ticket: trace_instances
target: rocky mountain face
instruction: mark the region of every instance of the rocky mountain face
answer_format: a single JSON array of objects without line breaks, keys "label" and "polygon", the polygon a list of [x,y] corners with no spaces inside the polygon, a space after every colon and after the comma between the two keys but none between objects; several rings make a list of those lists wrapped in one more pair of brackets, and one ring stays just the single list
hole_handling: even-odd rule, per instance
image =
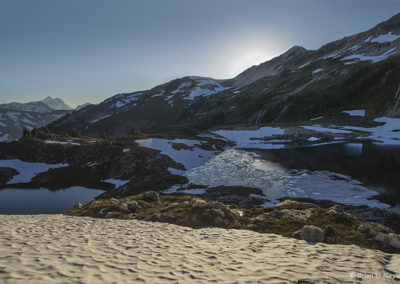
[{"label": "rocky mountain face", "polygon": [[49,96],[45,98],[41,101],[43,102],[51,108],[55,110],[73,110],[73,108],[66,104],[65,104],[63,100],[59,98],[53,98]]},{"label": "rocky mountain face", "polygon": [[19,103],[15,102],[6,104],[0,104],[0,141],[7,142],[14,140],[21,137],[24,128],[30,129],[43,127],[52,122],[62,117],[66,114],[71,112],[72,108],[67,105],[59,98],[52,99],[51,97],[48,97],[41,101],[25,103]]},{"label": "rocky mountain face", "polygon": [[147,132],[161,132],[177,128],[202,129],[229,124],[281,122],[304,120],[323,115],[334,115],[345,109],[365,109],[367,116],[390,115],[398,115],[393,110],[396,104],[395,94],[400,82],[400,14],[399,14],[367,31],[329,43],[316,50],[307,50],[301,47],[293,47],[280,56],[259,65],[251,67],[232,79],[226,80],[198,77],[183,77],[145,91],[116,95],[99,104],[86,107],[51,124],[50,129],[57,132],[75,128],[87,133],[122,135],[127,133],[135,128]]}]

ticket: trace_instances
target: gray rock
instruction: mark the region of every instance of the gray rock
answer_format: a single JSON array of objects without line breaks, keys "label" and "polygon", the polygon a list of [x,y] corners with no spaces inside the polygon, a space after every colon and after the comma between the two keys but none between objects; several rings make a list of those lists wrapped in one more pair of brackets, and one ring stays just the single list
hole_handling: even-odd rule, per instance
[{"label": "gray rock", "polygon": [[83,207],[82,203],[78,202],[73,208],[76,209],[81,209]]},{"label": "gray rock", "polygon": [[131,212],[128,208],[126,203],[122,203],[118,205],[118,208],[121,212],[126,213],[131,213]]},{"label": "gray rock", "polygon": [[378,241],[390,246],[394,247],[398,249],[400,248],[400,239],[398,235],[391,233],[387,234],[383,233],[378,233],[377,235],[372,238],[377,241]]},{"label": "gray rock", "polygon": [[138,211],[140,208],[141,210],[141,208],[137,201],[133,200],[131,202],[130,200],[127,204],[127,208],[128,208],[130,212],[134,213]]},{"label": "gray rock", "polygon": [[119,217],[117,216],[121,213],[116,211],[110,211],[112,212],[107,212],[107,215],[106,213],[105,218],[114,218]]},{"label": "gray rock", "polygon": [[154,191],[148,191],[143,194],[143,196],[144,200],[149,202],[153,202],[160,203],[160,194],[158,192]]},{"label": "gray rock", "polygon": [[331,212],[342,213],[344,212],[344,208],[341,206],[337,204],[333,206],[328,209],[330,213]]},{"label": "gray rock", "polygon": [[102,208],[99,210],[99,214],[102,216],[105,216],[107,214],[108,208]]},{"label": "gray rock", "polygon": [[295,231],[292,235],[292,237],[300,240],[302,239],[301,230],[297,230],[299,231]]},{"label": "gray rock", "polygon": [[221,210],[225,209],[226,206],[222,203],[217,201],[213,202],[210,203],[210,204],[212,208],[216,209]]},{"label": "gray rock", "polygon": [[172,210],[178,207],[178,203],[174,203],[161,210],[162,213],[165,212]]},{"label": "gray rock", "polygon": [[204,208],[208,207],[208,203],[205,201],[201,199],[196,198],[191,200],[190,205],[194,208]]},{"label": "gray rock", "polygon": [[379,233],[377,232],[372,228],[371,224],[367,223],[364,223],[358,227],[357,230],[358,231],[362,233],[364,233],[368,235],[368,236],[373,238],[374,237]]},{"label": "gray rock", "polygon": [[325,238],[325,231],[313,225],[306,225],[302,227],[301,232],[301,238],[306,241],[311,242],[315,242],[315,243],[319,242],[323,242]]}]

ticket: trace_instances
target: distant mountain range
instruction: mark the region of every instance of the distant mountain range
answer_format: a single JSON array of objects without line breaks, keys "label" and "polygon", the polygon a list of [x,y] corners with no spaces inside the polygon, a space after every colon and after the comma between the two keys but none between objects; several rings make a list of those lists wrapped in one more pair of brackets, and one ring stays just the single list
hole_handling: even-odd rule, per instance
[{"label": "distant mountain range", "polygon": [[0,141],[8,142],[20,137],[24,128],[30,129],[42,127],[62,117],[67,113],[71,113],[74,109],[66,104],[65,104],[63,100],[59,98],[46,97],[46,98],[40,101],[36,101],[27,103],[20,103],[16,102],[4,104],[0,104]]},{"label": "distant mountain range", "polygon": [[394,96],[400,82],[400,13],[390,19],[367,31],[329,43],[316,50],[310,50],[297,46],[293,47],[278,57],[247,69],[234,78],[227,80],[219,80],[201,77],[183,77],[144,91],[116,95],[97,105],[91,105],[48,125],[51,130],[59,132],[73,128],[79,129],[84,133],[92,133],[101,134],[105,132],[117,135],[126,134],[133,127],[146,132],[158,132],[171,131],[176,128],[201,129],[230,124],[281,122],[303,120],[323,115],[336,114],[345,109],[365,109],[367,115],[377,116],[382,115],[400,116],[400,111],[395,101]]}]

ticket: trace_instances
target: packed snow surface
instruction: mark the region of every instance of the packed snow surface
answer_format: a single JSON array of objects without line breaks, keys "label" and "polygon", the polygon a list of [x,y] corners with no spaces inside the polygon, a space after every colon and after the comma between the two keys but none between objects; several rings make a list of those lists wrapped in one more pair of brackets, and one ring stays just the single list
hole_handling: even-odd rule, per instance
[{"label": "packed snow surface", "polygon": [[46,172],[50,169],[59,168],[68,166],[68,164],[53,164],[25,162],[18,159],[14,159],[10,160],[0,160],[0,167],[12,168],[19,172],[6,184],[25,183],[29,183],[37,174],[41,173]]},{"label": "packed snow surface", "polygon": [[258,188],[262,190],[266,197],[271,200],[275,200],[282,197],[303,198],[310,198],[318,200],[330,200],[340,203],[356,205],[365,205],[385,209],[391,207],[370,198],[378,193],[365,187],[362,183],[347,176],[327,171],[289,170],[275,163],[259,159],[247,152],[234,149],[228,149],[201,166],[193,168],[185,173],[189,183],[213,187],[218,186],[242,186]]},{"label": "packed snow surface", "polygon": [[342,111],[342,113],[346,113],[350,115],[351,116],[359,116],[364,117],[365,115],[365,110],[351,110],[347,111]]},{"label": "packed snow surface", "polygon": [[[179,139],[170,140],[157,138],[149,138],[147,139],[135,140],[140,146],[160,150],[162,154],[164,154],[168,156],[177,162],[182,164],[187,170],[197,166],[201,165],[208,160],[215,156],[215,153],[212,151],[207,151],[197,146],[201,146],[201,141],[197,140]],[[178,150],[173,148],[173,143],[179,143],[184,144],[191,149],[180,149]]]}]

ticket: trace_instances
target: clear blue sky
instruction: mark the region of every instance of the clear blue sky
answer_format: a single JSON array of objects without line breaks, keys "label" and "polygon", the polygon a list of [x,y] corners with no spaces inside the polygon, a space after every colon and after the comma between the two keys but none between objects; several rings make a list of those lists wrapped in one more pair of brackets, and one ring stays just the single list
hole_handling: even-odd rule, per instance
[{"label": "clear blue sky", "polygon": [[60,97],[72,105],[88,102],[97,103],[117,93],[147,89],[175,78],[190,75],[208,76],[216,78],[227,78],[232,77],[252,65],[260,63],[280,54],[295,44],[310,49],[316,49],[328,42],[366,30],[400,12],[400,1],[380,1],[278,0],[274,1],[242,0],[139,0],[0,0],[0,103],[15,101],[25,102],[42,99],[47,96]]}]

